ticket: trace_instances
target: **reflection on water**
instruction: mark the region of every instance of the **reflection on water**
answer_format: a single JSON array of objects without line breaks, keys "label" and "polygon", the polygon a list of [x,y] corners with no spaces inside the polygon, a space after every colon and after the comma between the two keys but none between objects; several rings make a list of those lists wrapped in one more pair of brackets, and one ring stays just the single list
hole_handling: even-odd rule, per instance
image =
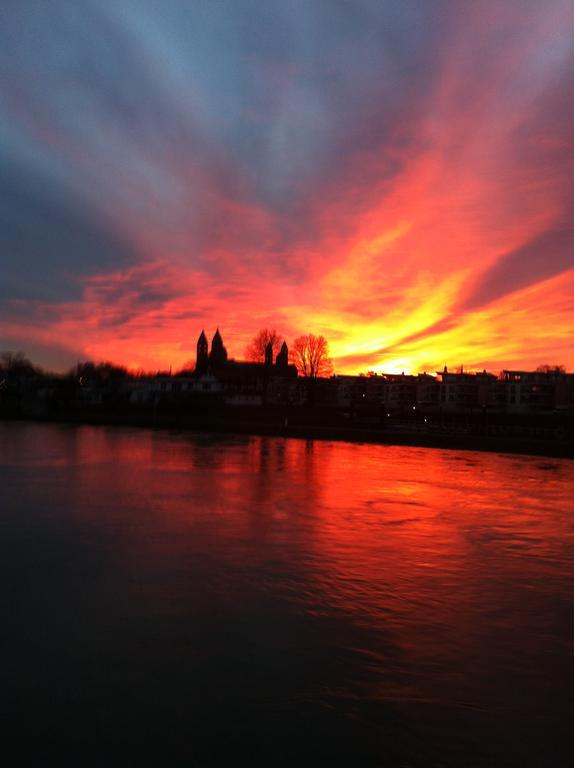
[{"label": "reflection on water", "polygon": [[1,424],[0,429],[1,557],[5,574],[0,586],[5,632],[5,718],[35,734],[24,745],[36,755],[77,755],[76,763],[101,762],[109,755],[130,755],[134,765],[147,758],[166,765],[227,765],[245,755],[250,765],[332,764],[430,766],[571,766],[570,726],[574,709],[574,464],[566,461],[414,448],[96,428]]}]

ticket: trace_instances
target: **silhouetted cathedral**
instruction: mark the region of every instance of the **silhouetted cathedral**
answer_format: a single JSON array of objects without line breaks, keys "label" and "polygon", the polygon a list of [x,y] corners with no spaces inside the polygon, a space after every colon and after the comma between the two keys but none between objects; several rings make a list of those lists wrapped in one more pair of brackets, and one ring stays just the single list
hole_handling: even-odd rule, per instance
[{"label": "silhouetted cathedral", "polygon": [[297,377],[297,367],[289,363],[289,355],[287,345],[284,341],[274,363],[273,358],[273,347],[271,342],[265,347],[265,359],[264,363],[236,361],[228,359],[228,354],[219,329],[217,329],[212,339],[210,352],[205,331],[202,330],[197,342],[197,351],[196,364],[194,374],[198,376],[210,373],[221,379],[231,379],[278,376],[283,377]]}]

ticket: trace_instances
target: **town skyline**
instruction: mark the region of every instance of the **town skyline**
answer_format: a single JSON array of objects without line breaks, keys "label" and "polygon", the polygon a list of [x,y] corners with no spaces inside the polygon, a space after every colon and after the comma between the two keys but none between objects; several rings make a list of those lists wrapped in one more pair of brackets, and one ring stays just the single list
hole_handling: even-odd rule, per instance
[{"label": "town skyline", "polygon": [[[448,362],[431,368],[416,370],[405,368],[399,371],[384,367],[384,362],[379,370],[369,369],[350,372],[339,371],[335,366],[329,374],[320,374],[320,377],[341,376],[359,377],[364,376],[428,375],[432,376],[444,373],[464,373],[473,374],[488,373],[498,376],[507,371],[554,372],[570,373],[571,369],[561,362],[547,360],[529,368],[518,368],[503,364],[499,369],[468,365],[463,363],[452,364]],[[151,376],[159,374],[175,375],[196,370],[198,358],[197,353],[178,367],[171,365],[166,367],[156,366],[134,368],[115,360],[90,358],[79,359],[72,365],[60,368],[51,368],[43,365],[24,350],[0,350],[0,372],[4,366],[2,361],[13,360],[29,364],[43,374],[50,375],[65,375],[79,365],[109,366],[124,370],[131,376]],[[250,344],[239,354],[228,353],[226,341],[226,358],[231,362],[264,362],[264,354],[259,360],[246,354]],[[289,362],[294,363],[288,338],[279,335],[280,342],[286,343],[289,350]],[[223,337],[219,325],[212,335]],[[209,338],[210,334],[203,327],[200,335],[205,335]],[[250,339],[252,343],[255,336]]]}]

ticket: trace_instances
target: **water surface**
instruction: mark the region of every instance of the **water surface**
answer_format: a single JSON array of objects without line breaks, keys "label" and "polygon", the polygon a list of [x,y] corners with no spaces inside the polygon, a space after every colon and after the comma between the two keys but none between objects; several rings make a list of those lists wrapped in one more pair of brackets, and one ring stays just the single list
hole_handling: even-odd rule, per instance
[{"label": "water surface", "polygon": [[127,765],[248,765],[475,766],[571,766],[574,760],[571,732],[574,708],[574,467],[571,461],[430,449],[106,428],[0,423],[0,604],[3,620],[3,719],[13,733],[24,733],[18,744],[23,758],[58,757],[60,765],[108,764],[113,756]]}]

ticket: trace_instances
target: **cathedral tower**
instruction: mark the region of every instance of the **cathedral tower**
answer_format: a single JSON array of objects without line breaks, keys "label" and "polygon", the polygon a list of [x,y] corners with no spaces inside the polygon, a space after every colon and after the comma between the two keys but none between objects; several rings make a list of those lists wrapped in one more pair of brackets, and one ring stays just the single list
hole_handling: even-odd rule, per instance
[{"label": "cathedral tower", "polygon": [[202,330],[201,334],[198,339],[197,344],[196,365],[195,369],[197,373],[203,373],[206,371],[208,362],[208,342],[204,331]]},{"label": "cathedral tower", "polygon": [[276,367],[286,370],[288,366],[288,348],[286,342],[284,341],[278,354],[276,358]]},{"label": "cathedral tower", "polygon": [[227,351],[223,343],[219,329],[217,329],[212,341],[211,350],[209,357],[209,362],[213,365],[221,365],[227,363]]}]

